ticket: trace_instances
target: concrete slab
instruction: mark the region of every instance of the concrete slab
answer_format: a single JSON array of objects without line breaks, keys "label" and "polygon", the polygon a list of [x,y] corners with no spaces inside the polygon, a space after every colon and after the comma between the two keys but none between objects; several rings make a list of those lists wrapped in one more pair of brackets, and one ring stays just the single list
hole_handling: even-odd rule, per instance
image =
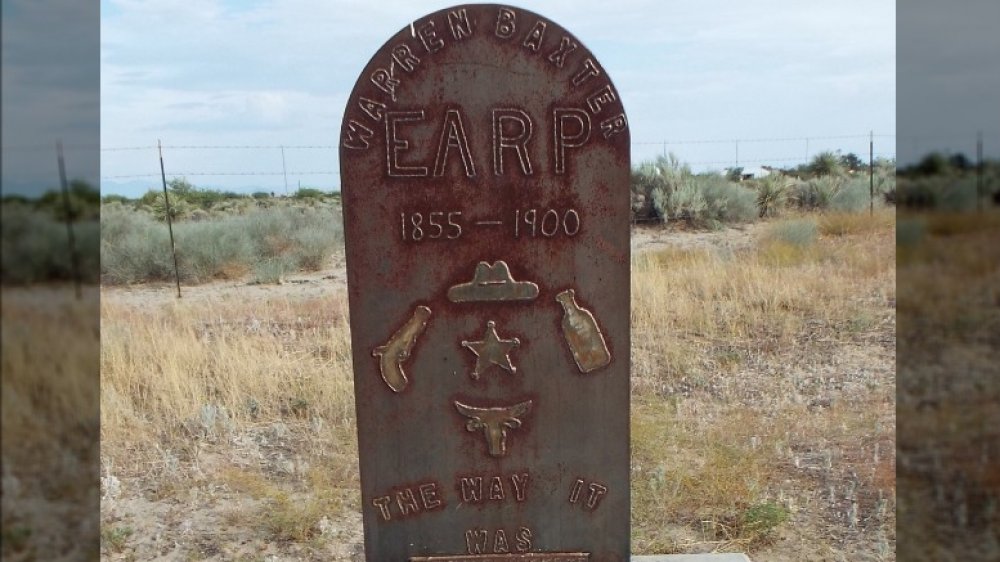
[{"label": "concrete slab", "polygon": [[632,562],[751,562],[745,553],[726,553],[724,554],[659,554],[636,556],[632,556]]}]

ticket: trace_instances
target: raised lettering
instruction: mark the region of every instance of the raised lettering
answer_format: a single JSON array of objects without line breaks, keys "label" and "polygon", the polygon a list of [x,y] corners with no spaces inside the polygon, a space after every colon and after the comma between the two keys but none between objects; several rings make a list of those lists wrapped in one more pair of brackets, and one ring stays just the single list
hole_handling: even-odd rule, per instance
[{"label": "raised lettering", "polygon": [[617,98],[610,84],[606,85],[589,96],[587,100],[588,106],[593,113],[596,114],[602,110],[604,105],[613,103]]},{"label": "raised lettering", "polygon": [[520,474],[511,474],[511,481],[514,489],[516,501],[523,502],[526,497],[526,491],[529,478],[529,474],[527,472]]},{"label": "raised lettering", "polygon": [[532,175],[532,168],[527,149],[527,144],[532,134],[532,121],[527,113],[519,109],[493,109],[493,142],[494,174],[503,175],[505,171],[503,160],[504,149],[513,148],[517,154],[522,173],[526,175]]},{"label": "raised lettering", "polygon": [[424,110],[418,111],[386,111],[385,116],[387,163],[387,174],[391,177],[424,177],[428,175],[428,167],[420,166],[404,166],[399,163],[400,152],[406,152],[409,148],[409,141],[399,138],[399,123],[424,120]]},{"label": "raised lettering", "polygon": [[483,477],[462,477],[460,481],[460,485],[463,502],[468,503],[474,503],[481,502],[483,497]]},{"label": "raised lettering", "polygon": [[373,505],[378,508],[379,512],[381,516],[384,521],[389,521],[391,517],[390,511],[388,507],[391,500],[390,496],[380,496],[372,500]]},{"label": "raised lettering", "polygon": [[583,67],[572,79],[573,86],[579,86],[584,83],[592,77],[600,75],[600,70],[598,69],[596,64],[592,59],[588,58],[583,62]]},{"label": "raised lettering", "polygon": [[572,52],[577,49],[578,45],[569,38],[565,36],[561,38],[559,48],[548,56],[548,60],[554,63],[559,68],[563,68],[566,57]]},{"label": "raised lettering", "polygon": [[412,52],[409,46],[405,44],[400,44],[395,47],[392,52],[392,59],[407,72],[412,72],[420,61]]},{"label": "raised lettering", "polygon": [[591,122],[589,114],[584,110],[572,108],[556,108],[553,115],[554,129],[554,170],[556,174],[564,174],[566,170],[566,161],[565,148],[581,148],[590,139],[591,129]]},{"label": "raised lettering", "polygon": [[419,512],[419,508],[417,500],[412,491],[408,488],[396,493],[396,502],[402,516],[406,516],[410,513],[415,513]]},{"label": "raised lettering", "polygon": [[515,22],[516,16],[515,12],[507,8],[500,8],[499,10],[496,28],[496,35],[501,38],[508,39],[513,36],[516,28]]},{"label": "raised lettering", "polygon": [[574,482],[568,499],[569,503],[574,504],[578,501],[581,492],[584,484],[584,480],[577,478]]},{"label": "raised lettering", "polygon": [[441,506],[443,503],[438,494],[436,483],[428,483],[418,486],[419,493],[423,506],[425,510],[431,510]]},{"label": "raised lettering", "polygon": [[467,177],[474,177],[476,172],[460,112],[457,109],[447,110],[441,132],[434,166],[433,175],[438,177],[443,176],[447,165],[447,159],[450,147],[457,148],[462,160],[465,173]]},{"label": "raised lettering", "polygon": [[505,496],[502,481],[499,476],[494,476],[491,480],[489,495],[489,500],[503,500]]},{"label": "raised lettering", "polygon": [[399,85],[400,81],[394,78],[391,71],[383,68],[377,68],[372,74],[370,78],[374,85],[384,92],[390,95],[392,101],[396,101],[396,89]]},{"label": "raised lettering", "polygon": [[378,122],[382,120],[386,108],[385,104],[363,97],[359,98],[359,106],[365,114],[369,116],[373,121]]},{"label": "raised lettering", "polygon": [[624,113],[619,114],[614,116],[601,122],[600,126],[603,134],[604,138],[608,138],[613,135],[623,131],[627,128],[627,119]]},{"label": "raised lettering", "polygon": [[452,35],[455,40],[459,40],[472,35],[472,25],[468,18],[467,10],[464,8],[459,10],[449,12],[448,17],[448,22]]},{"label": "raised lettering", "polygon": [[467,550],[469,554],[483,554],[486,550],[489,537],[489,532],[485,529],[480,529],[478,528],[465,531],[465,535],[467,546]]},{"label": "raised lettering", "polygon": [[531,547],[532,532],[529,528],[521,527],[515,532],[515,549],[521,553],[530,551]]},{"label": "raised lettering", "polygon": [[348,121],[346,135],[343,141],[343,146],[352,149],[367,149],[370,145],[370,140],[374,133],[372,130],[354,120]]},{"label": "raised lettering", "polygon": [[607,493],[608,489],[607,487],[596,483],[591,483],[589,487],[590,492],[586,504],[587,508],[592,510],[596,508],[602,497]]},{"label": "raised lettering", "polygon": [[526,37],[522,45],[536,53],[539,50],[547,25],[544,21],[538,20]]},{"label": "raised lettering", "polygon": [[509,553],[509,546],[505,531],[502,529],[497,529],[494,538],[493,553]]},{"label": "raised lettering", "polygon": [[436,52],[444,46],[444,42],[438,36],[434,28],[435,24],[433,20],[428,21],[417,29],[417,34],[427,52],[432,53]]}]

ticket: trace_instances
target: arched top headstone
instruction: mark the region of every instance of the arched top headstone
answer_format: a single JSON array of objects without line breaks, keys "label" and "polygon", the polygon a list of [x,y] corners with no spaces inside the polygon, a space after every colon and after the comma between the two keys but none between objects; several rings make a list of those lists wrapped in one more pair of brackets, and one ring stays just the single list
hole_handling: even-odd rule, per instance
[{"label": "arched top headstone", "polygon": [[524,9],[497,5],[466,5],[442,10],[413,21],[390,39],[367,64],[349,98],[339,139],[357,408],[366,553],[368,561],[438,560],[627,561],[629,554],[629,129],[620,96],[601,64],[579,39],[554,22]]}]

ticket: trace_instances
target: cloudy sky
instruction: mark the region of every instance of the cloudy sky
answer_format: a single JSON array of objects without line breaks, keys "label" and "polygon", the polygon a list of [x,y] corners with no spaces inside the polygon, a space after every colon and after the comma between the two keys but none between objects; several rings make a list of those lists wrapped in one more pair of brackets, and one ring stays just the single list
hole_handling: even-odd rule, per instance
[{"label": "cloudy sky", "polygon": [[[895,134],[895,2],[891,0],[846,0],[835,2],[772,0],[739,3],[723,0],[670,4],[651,0],[586,1],[554,0],[532,3],[530,9],[570,30],[593,51],[615,82],[630,118],[635,162],[672,150],[696,168],[724,168],[739,159],[740,165],[789,164],[827,147],[867,153],[866,133]],[[456,4],[452,1],[382,0],[376,1],[236,0],[104,0],[101,5],[101,143],[106,149],[151,146],[163,140],[168,172],[267,172],[279,175],[188,177],[197,185],[283,187],[281,149],[175,149],[171,146],[286,145],[335,146],[344,104],[362,68],[383,43],[413,19]],[[338,170],[336,149],[285,149],[285,165],[293,189],[297,184],[336,187],[336,175],[303,175],[298,172]],[[126,176],[158,173],[155,150],[103,150],[102,156],[103,183],[144,181]],[[894,155],[894,137],[878,137],[879,154]],[[726,140],[703,144],[662,144],[694,140]],[[750,142],[762,138],[795,138],[790,141]],[[748,139],[738,146],[731,139]]]},{"label": "cloudy sky", "polygon": [[59,140],[64,144],[67,173],[72,178],[84,179],[95,185],[99,179],[99,148],[95,137],[99,126],[99,12],[94,4],[72,0],[1,0],[0,37],[2,41],[2,63],[0,67],[0,132],[2,136],[2,172],[0,188],[2,192],[36,194],[59,185],[59,179],[54,144]]}]

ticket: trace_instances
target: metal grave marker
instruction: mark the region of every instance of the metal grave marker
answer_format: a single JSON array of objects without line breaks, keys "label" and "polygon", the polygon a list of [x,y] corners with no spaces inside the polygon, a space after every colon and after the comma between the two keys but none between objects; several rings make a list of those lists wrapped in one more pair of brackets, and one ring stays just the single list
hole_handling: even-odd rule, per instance
[{"label": "metal grave marker", "polygon": [[368,561],[535,561],[626,561],[629,556],[629,196],[630,150],[628,125],[619,95],[607,73],[580,40],[554,22],[527,10],[497,5],[463,5],[418,18],[390,39],[367,64],[349,99],[339,137],[366,552]]}]

